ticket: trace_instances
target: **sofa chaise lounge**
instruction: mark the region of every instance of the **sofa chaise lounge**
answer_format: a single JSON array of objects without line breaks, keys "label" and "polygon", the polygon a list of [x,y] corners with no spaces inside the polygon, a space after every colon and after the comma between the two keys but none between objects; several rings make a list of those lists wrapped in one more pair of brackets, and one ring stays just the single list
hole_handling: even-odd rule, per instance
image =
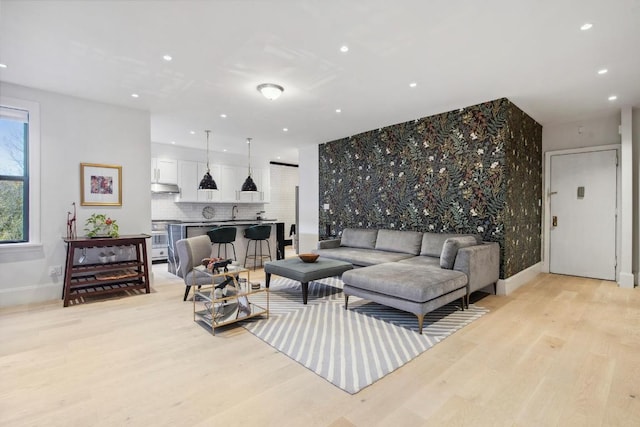
[{"label": "sofa chaise lounge", "polygon": [[411,312],[418,317],[419,332],[422,333],[423,315],[460,297],[463,308],[468,305],[470,293],[491,285],[495,285],[499,277],[499,244],[494,242],[483,242],[479,236],[467,234],[451,234],[380,229],[380,230],[346,228],[340,239],[320,241],[315,252],[324,257],[349,262],[358,268],[345,272],[342,277],[344,283],[345,309],[350,295],[358,296],[378,303]]}]

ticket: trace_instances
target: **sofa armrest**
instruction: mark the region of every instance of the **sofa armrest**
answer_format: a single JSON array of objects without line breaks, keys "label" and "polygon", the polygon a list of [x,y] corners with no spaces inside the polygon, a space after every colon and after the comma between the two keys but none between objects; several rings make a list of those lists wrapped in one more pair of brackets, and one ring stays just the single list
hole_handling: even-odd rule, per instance
[{"label": "sofa armrest", "polygon": [[499,278],[500,250],[498,242],[484,242],[483,244],[471,246],[459,249],[455,261],[453,269],[465,273],[468,279],[468,294],[497,282]]},{"label": "sofa armrest", "polygon": [[327,249],[336,248],[340,247],[341,239],[333,239],[329,240],[319,241],[318,244],[317,249]]}]

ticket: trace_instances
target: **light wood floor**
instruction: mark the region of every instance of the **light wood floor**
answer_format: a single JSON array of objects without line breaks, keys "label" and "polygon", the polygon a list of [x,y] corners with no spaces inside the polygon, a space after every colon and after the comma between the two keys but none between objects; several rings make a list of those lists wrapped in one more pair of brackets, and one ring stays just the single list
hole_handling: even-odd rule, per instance
[{"label": "light wood floor", "polygon": [[441,426],[640,426],[640,290],[621,290],[612,282],[543,274],[508,297],[487,296],[476,302],[492,311],[383,379],[355,395],[349,395],[277,351],[238,326],[225,329],[213,337],[192,321],[192,303],[182,301],[183,283],[162,271],[166,265],[155,265],[154,293],[62,308],[62,301],[0,310],[0,425],[77,426],[234,426],[239,425],[318,426]]}]

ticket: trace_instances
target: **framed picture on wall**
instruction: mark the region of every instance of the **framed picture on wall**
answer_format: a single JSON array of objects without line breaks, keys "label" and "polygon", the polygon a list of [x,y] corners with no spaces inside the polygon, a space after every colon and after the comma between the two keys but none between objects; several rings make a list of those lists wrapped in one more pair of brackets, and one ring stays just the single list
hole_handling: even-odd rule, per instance
[{"label": "framed picture on wall", "polygon": [[122,166],[88,163],[80,163],[81,201],[81,206],[122,206]]}]

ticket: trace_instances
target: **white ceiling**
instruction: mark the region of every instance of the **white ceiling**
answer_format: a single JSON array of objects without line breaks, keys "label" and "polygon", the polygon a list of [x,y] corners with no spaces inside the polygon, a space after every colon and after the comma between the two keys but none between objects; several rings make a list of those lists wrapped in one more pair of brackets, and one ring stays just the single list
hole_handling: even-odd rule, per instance
[{"label": "white ceiling", "polygon": [[[204,129],[212,129],[212,149],[246,153],[245,137],[253,137],[252,150],[273,160],[297,162],[299,146],[325,142],[365,131],[506,96],[543,126],[615,114],[624,106],[640,106],[640,0],[397,0],[323,0],[77,1],[0,0],[0,62],[8,66],[0,71],[2,81],[150,111],[152,141],[205,148]],[[257,92],[256,85],[269,81],[286,87],[280,99],[269,102]],[[579,27],[587,21],[595,24],[591,30],[581,31]],[[166,53],[174,57],[170,63],[161,58]],[[351,49],[346,54],[339,50],[345,43]],[[608,74],[597,75],[600,68],[608,68]],[[615,102],[607,99],[613,93],[619,97]]]}]

